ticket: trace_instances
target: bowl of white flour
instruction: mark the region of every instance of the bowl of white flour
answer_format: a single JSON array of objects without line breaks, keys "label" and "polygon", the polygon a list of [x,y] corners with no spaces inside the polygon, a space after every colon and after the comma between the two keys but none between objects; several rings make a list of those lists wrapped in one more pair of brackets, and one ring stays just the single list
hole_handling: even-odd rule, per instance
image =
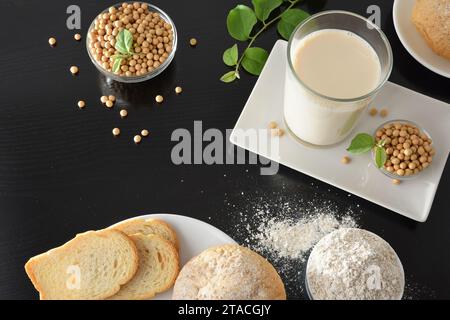
[{"label": "bowl of white flour", "polygon": [[344,228],[329,234],[319,241],[312,251],[306,269],[306,286],[308,294],[312,300],[402,300],[405,284],[404,270],[401,261],[392,247],[384,240],[378,236],[368,231],[354,228]]}]

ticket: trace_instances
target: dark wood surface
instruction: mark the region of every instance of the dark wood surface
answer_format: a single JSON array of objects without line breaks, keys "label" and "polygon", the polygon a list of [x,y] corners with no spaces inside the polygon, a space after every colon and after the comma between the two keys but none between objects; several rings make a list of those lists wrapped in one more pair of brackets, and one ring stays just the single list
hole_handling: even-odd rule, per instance
[{"label": "dark wood surface", "polygon": [[[180,44],[174,63],[162,76],[143,84],[135,85],[108,84],[90,62],[83,42],[77,43],[65,25],[66,9],[72,2],[67,0],[51,1],[2,0],[0,26],[0,73],[2,77],[0,91],[0,299],[36,299],[37,295],[22,268],[28,258],[65,242],[81,231],[102,228],[124,219],[143,214],[165,212],[186,215],[206,221],[223,230],[240,242],[245,241],[238,225],[240,212],[250,215],[259,198],[276,203],[280,199],[323,199],[343,208],[356,207],[362,227],[381,235],[397,250],[405,268],[411,298],[450,298],[450,197],[450,167],[445,170],[428,222],[420,224],[289,169],[282,167],[278,175],[269,177],[259,176],[259,166],[174,166],[170,160],[171,134],[175,128],[192,129],[194,120],[202,120],[205,128],[229,129],[233,127],[255,82],[255,77],[244,75],[241,81],[227,85],[217,80],[226,70],[221,60],[222,51],[234,43],[225,30],[226,13],[239,1],[175,0],[155,0],[174,20],[179,30]],[[393,27],[391,2],[378,0],[313,0],[301,6],[312,12],[328,9],[342,9],[364,14],[369,4],[378,4],[382,10],[382,26],[393,46],[396,64],[390,81],[450,103],[449,80],[430,72],[415,61],[401,45]],[[83,36],[95,15],[114,1],[78,1],[82,9]],[[131,114],[127,120],[121,120],[117,110],[107,110],[100,105],[99,98],[104,93],[114,93]],[[300,275],[295,281],[287,279],[290,298],[305,299],[302,280]],[[152,131],[152,137],[137,148],[132,142],[133,135],[144,127]],[[259,40],[259,44],[269,50],[277,38],[276,31],[272,30]],[[153,99],[156,94],[162,94],[167,98],[163,106],[155,106]],[[78,65],[81,71],[79,77],[73,78],[68,70],[71,65]],[[46,42],[51,35],[58,39],[58,48],[51,49]],[[119,139],[112,139],[111,130],[118,125],[123,133]],[[172,89],[179,84],[185,89],[184,95],[176,97]],[[87,102],[87,108],[81,112],[75,105],[80,98]],[[192,49],[187,43],[191,36],[199,40],[198,48]]]}]

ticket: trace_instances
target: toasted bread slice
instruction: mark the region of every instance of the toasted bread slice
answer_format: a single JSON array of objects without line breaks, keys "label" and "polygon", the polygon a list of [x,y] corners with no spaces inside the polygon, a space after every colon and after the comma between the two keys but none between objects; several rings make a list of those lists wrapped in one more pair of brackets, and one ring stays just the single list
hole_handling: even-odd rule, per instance
[{"label": "toasted bread slice", "polygon": [[165,291],[171,288],[175,282],[179,272],[179,259],[178,252],[172,243],[157,235],[149,235],[138,234],[130,236],[137,248],[140,260],[138,271],[132,280],[121,288],[121,290],[114,296],[110,298],[113,300],[141,300],[153,298],[157,294]]},{"label": "toasted bread slice", "polygon": [[104,230],[96,232],[92,231],[81,234],[62,246],[30,259],[25,266],[26,272],[39,293],[42,300],[96,300],[105,299],[112,296],[118,292],[122,286],[132,279],[138,268],[138,254],[134,242],[122,232],[115,230]]},{"label": "toasted bread slice", "polygon": [[149,235],[153,234],[158,235],[172,243],[179,251],[179,245],[176,233],[170,225],[164,221],[157,219],[137,219],[135,220],[129,220],[114,226],[112,228],[123,232],[128,235],[138,234]]}]

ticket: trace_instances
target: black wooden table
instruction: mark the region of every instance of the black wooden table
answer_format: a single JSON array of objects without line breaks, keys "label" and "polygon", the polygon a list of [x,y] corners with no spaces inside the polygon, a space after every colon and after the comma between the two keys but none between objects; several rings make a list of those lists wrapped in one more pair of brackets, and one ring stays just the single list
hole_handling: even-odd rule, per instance
[{"label": "black wooden table", "polygon": [[[83,42],[78,43],[73,40],[73,32],[66,28],[66,9],[73,1],[30,1],[2,0],[0,4],[2,15],[0,22],[0,73],[1,77],[0,100],[0,299],[34,299],[38,297],[22,268],[28,258],[65,242],[81,231],[102,228],[127,218],[148,213],[176,213],[201,219],[218,227],[241,243],[246,239],[240,231],[240,214],[251,215],[261,200],[274,204],[272,211],[277,212],[276,204],[283,200],[294,202],[300,199],[322,199],[333,203],[340,208],[355,208],[362,227],[381,235],[397,250],[406,270],[409,298],[450,298],[450,196],[450,171],[446,168],[428,222],[420,224],[282,166],[277,176],[259,176],[259,165],[207,166],[176,166],[171,161],[171,134],[177,127],[192,130],[194,120],[202,120],[204,128],[217,128],[223,131],[233,127],[257,78],[244,74],[242,80],[233,84],[223,84],[217,80],[226,70],[221,60],[222,51],[233,44],[225,28],[226,13],[239,2],[235,0],[153,1],[173,18],[179,30],[180,44],[174,63],[163,75],[149,82],[137,85],[108,84],[90,62]],[[382,27],[393,45],[395,64],[391,81],[450,103],[449,80],[434,74],[417,63],[402,46],[394,30],[392,18],[392,2],[377,0],[311,0],[312,5],[301,5],[312,13],[327,9],[349,10],[365,15],[368,6],[375,3],[382,8]],[[83,36],[95,15],[115,1],[81,1]],[[99,98],[104,93],[114,93],[130,111],[128,120],[121,120],[116,111],[107,110],[100,105]],[[290,298],[305,299],[301,275],[296,279],[286,279]],[[132,141],[133,135],[143,128],[151,130],[151,137],[138,147]],[[277,37],[275,29],[260,39],[258,44],[270,50]],[[154,97],[158,93],[166,96],[164,106],[155,106]],[[80,75],[74,79],[68,71],[72,64],[80,67]],[[46,41],[52,35],[58,39],[58,48],[51,49]],[[117,126],[124,132],[119,139],[113,139],[111,129]],[[172,90],[177,84],[185,88],[182,96],[176,97]],[[75,105],[80,98],[87,102],[87,108],[81,112]],[[188,41],[193,36],[200,42],[195,50],[188,46]]]}]

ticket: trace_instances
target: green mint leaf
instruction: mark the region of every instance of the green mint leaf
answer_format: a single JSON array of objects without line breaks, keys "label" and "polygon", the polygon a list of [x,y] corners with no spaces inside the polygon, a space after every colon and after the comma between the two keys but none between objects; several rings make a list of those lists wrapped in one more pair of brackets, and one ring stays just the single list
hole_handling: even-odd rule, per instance
[{"label": "green mint leaf", "polygon": [[231,71],[223,75],[220,79],[221,81],[226,83],[230,83],[236,80],[237,76],[238,77],[236,72],[235,71]]},{"label": "green mint leaf", "polygon": [[237,65],[238,59],[238,47],[236,43],[234,46],[226,50],[223,55],[223,60],[226,65],[232,67]]},{"label": "green mint leaf", "polygon": [[370,135],[365,133],[360,133],[362,134],[358,134],[352,141],[351,144],[347,150],[349,152],[355,154],[360,154],[365,153],[369,151],[374,147],[375,143],[375,142],[374,138]]},{"label": "green mint leaf", "polygon": [[308,13],[300,9],[289,9],[283,13],[280,21],[278,24],[278,31],[284,39],[289,40],[293,32],[298,25],[303,21],[310,16]]},{"label": "green mint leaf", "polygon": [[246,50],[244,54],[244,57],[242,61],[242,65],[245,70],[251,74],[256,75],[260,75],[269,56],[269,53],[264,49],[256,47],[253,47]]},{"label": "green mint leaf", "polygon": [[385,164],[387,160],[387,154],[384,148],[382,147],[376,147],[375,152],[375,161],[378,168],[382,168]]},{"label": "green mint leaf", "polygon": [[243,5],[239,5],[230,11],[227,18],[227,26],[229,34],[235,39],[241,41],[247,41],[250,37],[252,31],[257,22],[256,16],[253,10],[247,6]]},{"label": "green mint leaf", "polygon": [[283,2],[283,0],[252,0],[252,1],[255,11],[257,17],[260,21],[264,22],[268,19],[270,15],[276,8],[280,7]]},{"label": "green mint leaf", "polygon": [[128,57],[128,55],[126,55],[119,53],[114,54],[116,55],[111,56],[112,61],[113,60],[119,58],[124,59]]},{"label": "green mint leaf", "polygon": [[118,35],[117,34],[115,47],[117,51],[124,55],[129,55],[133,53],[133,36],[129,30],[124,29]]},{"label": "green mint leaf", "polygon": [[120,70],[122,64],[123,58],[121,57],[116,57],[115,56],[114,61],[112,69],[113,73],[118,73]]}]

